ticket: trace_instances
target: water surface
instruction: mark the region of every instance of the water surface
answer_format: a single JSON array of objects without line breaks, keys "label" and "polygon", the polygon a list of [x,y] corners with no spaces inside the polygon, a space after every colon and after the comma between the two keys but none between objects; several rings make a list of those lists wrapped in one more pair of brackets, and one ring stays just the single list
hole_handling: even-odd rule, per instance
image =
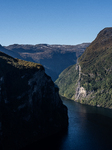
[{"label": "water surface", "polygon": [[64,104],[68,107],[68,111],[69,121],[68,132],[61,146],[60,150],[112,150],[112,110],[103,108],[94,107],[86,105],[83,105],[70,100],[63,100]]},{"label": "water surface", "polygon": [[64,133],[53,137],[53,136],[38,142],[37,144],[37,142],[32,146],[27,148],[35,150],[48,150],[46,149],[53,150],[112,150],[112,110],[103,108],[99,108],[86,105],[83,105],[70,100],[63,100],[63,102],[68,108],[69,123],[68,130]]}]

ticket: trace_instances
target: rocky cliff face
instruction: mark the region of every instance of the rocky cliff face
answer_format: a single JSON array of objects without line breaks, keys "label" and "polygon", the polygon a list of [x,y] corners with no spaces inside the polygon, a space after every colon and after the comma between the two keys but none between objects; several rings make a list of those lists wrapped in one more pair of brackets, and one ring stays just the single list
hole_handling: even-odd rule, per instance
[{"label": "rocky cliff face", "polygon": [[68,124],[67,109],[63,104],[60,98],[58,93],[58,89],[53,82],[49,76],[45,74],[45,71],[42,65],[34,63],[28,62],[13,58],[0,52],[0,143],[1,149],[9,149],[14,150],[19,149],[39,139],[43,138],[61,131],[62,129],[66,128]]},{"label": "rocky cliff face", "polygon": [[79,99],[85,98],[87,95],[87,93],[85,89],[84,88],[83,86],[82,88],[80,84],[81,80],[81,74],[82,74],[81,70],[81,66],[80,66],[78,61],[77,60],[76,68],[75,68],[77,72],[78,70],[78,75],[79,75],[76,85],[76,89],[75,96],[74,97],[76,101]]}]

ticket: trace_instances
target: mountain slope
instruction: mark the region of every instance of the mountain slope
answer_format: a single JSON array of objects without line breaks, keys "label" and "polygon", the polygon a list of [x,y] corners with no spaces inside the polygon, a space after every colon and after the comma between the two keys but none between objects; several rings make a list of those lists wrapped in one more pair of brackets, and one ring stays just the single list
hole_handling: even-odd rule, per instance
[{"label": "mountain slope", "polygon": [[[112,108],[112,28],[105,28],[98,34],[96,38],[85,51],[82,55],[78,60],[77,67],[75,67],[79,69],[74,69],[74,73],[75,75],[78,70],[79,76],[79,77],[76,83],[75,81],[76,87],[74,88],[74,92],[71,94],[75,96],[69,97],[77,101],[95,106],[99,106],[103,107]],[[68,79],[70,75],[73,76],[73,73],[69,72],[69,74]],[[59,81],[58,83],[56,82],[60,89]],[[68,80],[67,77],[66,80]]]},{"label": "mountain slope", "polygon": [[54,82],[57,79],[59,74],[66,68],[71,65],[75,64],[77,60],[77,59],[84,51],[87,46],[89,46],[89,43],[82,43],[84,44],[75,45],[69,46],[71,45],[50,45],[46,44],[28,45],[17,45],[19,44],[10,45],[6,47],[0,48],[0,50],[1,50],[7,54],[14,57],[15,58],[17,58],[25,60],[42,64],[45,68],[47,74],[51,76]]},{"label": "mountain slope", "polygon": [[66,128],[68,124],[67,109],[63,104],[59,96],[58,91],[59,90],[55,85],[49,76],[45,74],[45,71],[43,66],[39,64],[16,59],[1,52],[0,53],[0,148],[7,150],[7,149],[12,150],[23,148],[25,146],[32,143],[37,140],[59,132],[65,128]]},{"label": "mountain slope", "polygon": [[70,66],[63,71],[59,76],[59,78],[55,81],[55,85],[56,83],[59,87],[59,94],[65,97],[73,99],[71,98],[74,96],[74,92],[76,87],[76,83],[78,79],[79,75],[77,70],[76,72],[76,65],[71,65],[73,66]]}]

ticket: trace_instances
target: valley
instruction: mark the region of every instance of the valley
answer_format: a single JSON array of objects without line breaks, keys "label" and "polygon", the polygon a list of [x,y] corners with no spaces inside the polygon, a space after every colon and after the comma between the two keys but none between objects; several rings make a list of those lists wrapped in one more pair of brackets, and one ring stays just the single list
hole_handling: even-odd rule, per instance
[{"label": "valley", "polygon": [[43,65],[47,74],[51,77],[54,82],[58,77],[61,72],[65,69],[71,65],[75,64],[77,62],[77,58],[82,55],[82,54],[86,48],[87,47],[91,44],[89,43],[81,43],[83,44],[73,45],[50,45],[46,44],[28,45],[23,45],[15,44],[7,46],[0,46],[0,51],[1,51],[15,58],[16,58],[28,61],[39,63]]},{"label": "valley", "polygon": [[[100,148],[104,150],[107,146],[109,150],[111,146],[110,142],[111,134],[112,116],[112,65],[112,28],[106,28],[100,31],[95,40],[91,43],[85,43],[77,45],[50,45],[46,44],[28,45],[21,45],[17,44],[6,46],[0,45],[0,105],[1,109],[0,114],[0,144],[5,149],[9,148],[11,150],[19,148],[24,150],[30,148],[30,145],[38,148],[39,144],[45,143],[49,148],[58,150],[73,149],[73,147],[83,149],[90,149],[92,144],[94,149]],[[53,141],[54,145],[56,144],[56,139],[58,139],[59,144],[55,147],[52,147],[49,143],[49,138],[51,137],[50,141]],[[57,137],[58,133],[62,136]],[[64,134],[60,132],[64,130]],[[8,141],[6,146],[4,143]],[[49,137],[47,142],[46,137]],[[94,130],[95,134],[92,134]],[[100,133],[100,132],[102,133],[102,138]],[[45,138],[45,140],[39,140]],[[90,137],[93,140],[89,140]],[[38,139],[39,141],[35,143]],[[74,145],[74,140],[76,141]],[[102,141],[104,142],[102,146]],[[108,138],[104,138],[108,136]],[[44,147],[44,145],[40,148]]]}]

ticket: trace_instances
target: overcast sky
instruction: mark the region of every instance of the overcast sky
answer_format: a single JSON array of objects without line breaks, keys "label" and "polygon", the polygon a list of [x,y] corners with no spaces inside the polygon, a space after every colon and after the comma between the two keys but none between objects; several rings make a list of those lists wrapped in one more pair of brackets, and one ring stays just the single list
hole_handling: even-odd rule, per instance
[{"label": "overcast sky", "polygon": [[92,42],[96,37],[99,31],[106,27],[112,27],[112,0],[0,0],[0,44],[4,46],[12,44],[38,44],[42,43],[53,44],[62,44],[73,45],[80,44],[86,42]]}]

